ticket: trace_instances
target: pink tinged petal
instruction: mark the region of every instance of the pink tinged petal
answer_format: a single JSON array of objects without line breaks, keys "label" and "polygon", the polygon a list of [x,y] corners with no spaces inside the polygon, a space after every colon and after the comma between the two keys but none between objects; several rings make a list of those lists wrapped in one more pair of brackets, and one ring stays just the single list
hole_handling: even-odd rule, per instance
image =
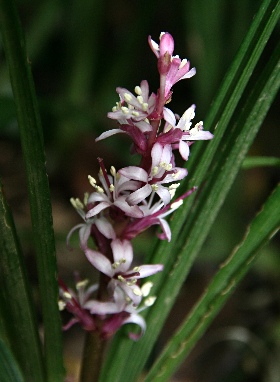
[{"label": "pink tinged petal", "polygon": [[170,201],[171,199],[171,195],[168,189],[160,185],[158,185],[158,188],[156,192],[159,196],[163,202],[165,204],[163,205],[167,205]]},{"label": "pink tinged petal", "polygon": [[148,123],[147,122],[142,120],[142,121],[135,122],[134,125],[143,133],[149,132],[152,131],[152,126]]},{"label": "pink tinged petal", "polygon": [[80,228],[81,228],[85,225],[82,223],[80,224],[79,224],[73,227],[70,231],[67,236],[66,241],[67,246],[71,245],[69,244],[71,236],[72,236],[73,232]]},{"label": "pink tinged petal", "polygon": [[181,155],[184,160],[188,160],[188,159],[190,152],[189,146],[186,142],[185,143],[182,139],[179,144],[179,151]]},{"label": "pink tinged petal", "polygon": [[[174,174],[169,174],[165,177],[161,183],[168,183],[181,180],[185,178],[188,174],[188,173],[187,169],[183,168],[175,167],[174,169],[173,167]],[[172,176],[173,175],[175,176]]]},{"label": "pink tinged petal", "polygon": [[118,306],[116,303],[112,302],[102,302],[95,300],[91,300],[87,302],[84,307],[87,309],[89,309],[91,314],[103,315],[110,314],[118,313],[123,310],[122,307]]},{"label": "pink tinged petal", "polygon": [[125,200],[126,196],[124,196],[120,198],[114,203],[115,206],[119,208],[128,216],[135,218],[141,218],[143,217],[143,213],[138,206],[130,206]]},{"label": "pink tinged petal", "polygon": [[159,143],[155,143],[153,146],[151,153],[152,161],[152,168],[156,166],[158,166],[161,161],[161,159],[164,147]]},{"label": "pink tinged petal", "polygon": [[130,194],[130,196],[126,198],[127,203],[130,205],[136,205],[141,202],[152,193],[152,188],[150,184],[146,184],[146,185],[142,187],[136,191]]},{"label": "pink tinged petal", "polygon": [[85,249],[85,254],[90,263],[98,270],[103,273],[110,277],[114,277],[114,270],[113,270],[111,262],[101,253],[97,251],[90,249]]},{"label": "pink tinged petal", "polygon": [[140,268],[139,273],[140,271],[140,276],[136,276],[135,278],[144,278],[157,273],[163,270],[164,266],[161,264],[155,264],[151,265],[142,265],[138,268]]},{"label": "pink tinged petal", "polygon": [[174,79],[174,84],[180,80],[184,76],[189,72],[190,64],[189,60],[188,62],[187,60],[183,66],[181,66],[182,64],[182,60],[179,67],[179,68]]},{"label": "pink tinged petal", "polygon": [[107,195],[103,193],[94,192],[92,193],[91,193],[88,200],[88,204],[98,202],[109,202],[109,199]]},{"label": "pink tinged petal", "polygon": [[110,203],[106,202],[102,202],[100,203],[96,206],[94,207],[90,210],[89,211],[86,215],[86,219],[88,219],[96,215],[103,210],[109,207],[110,205]]},{"label": "pink tinged petal", "polygon": [[171,56],[172,56],[174,49],[174,40],[171,34],[167,33],[165,33],[161,35],[159,46],[160,53],[160,57],[164,56],[166,52]]},{"label": "pink tinged petal", "polygon": [[170,124],[170,125],[174,127],[176,124],[176,118],[173,112],[169,109],[165,107],[163,109],[163,114],[164,120]]},{"label": "pink tinged petal", "polygon": [[183,139],[186,140],[190,141],[199,140],[211,140],[213,138],[213,134],[208,131],[202,131],[202,130],[193,134],[187,135],[183,135]]},{"label": "pink tinged petal", "polygon": [[131,243],[127,240],[122,241],[118,239],[116,239],[111,242],[111,246],[113,253],[114,262],[117,262],[123,259],[125,259],[125,263],[120,266],[117,268],[117,272],[124,272],[128,270],[130,266],[133,259],[133,251]]},{"label": "pink tinged petal", "polygon": [[184,75],[179,79],[185,79],[193,77],[196,73],[196,68],[192,68],[192,69],[188,71],[185,75]]},{"label": "pink tinged petal", "polygon": [[153,51],[157,58],[159,58],[159,45],[153,40],[152,40],[151,36],[148,36],[148,42],[152,51]]},{"label": "pink tinged petal", "polygon": [[147,80],[142,80],[140,86],[142,94],[142,95],[144,102],[147,102],[149,97],[149,86]]},{"label": "pink tinged petal", "polygon": [[135,166],[129,166],[124,168],[123,167],[120,171],[119,169],[119,173],[129,179],[137,180],[138,181],[147,182],[148,180],[148,176],[147,172],[143,169],[139,167]]},{"label": "pink tinged petal", "polygon": [[175,82],[175,78],[179,68],[181,61],[180,59],[175,57],[172,61],[168,72],[166,77],[165,92],[165,97],[168,96],[170,90],[174,84]]},{"label": "pink tinged petal", "polygon": [[[139,102],[136,97],[135,97],[133,93],[132,93],[128,90],[127,89],[118,87],[117,89],[116,89],[119,94],[123,100],[124,100],[129,104],[133,106],[138,109],[140,108],[140,106]],[[129,101],[128,103],[125,99],[125,95],[129,95]]]},{"label": "pink tinged petal", "polygon": [[[120,129],[112,129],[103,133],[95,139],[96,142],[107,138],[110,136],[120,133],[126,133]],[[111,118],[113,117],[109,116],[107,117]],[[110,114],[114,114],[112,113],[107,113]],[[115,119],[114,117],[113,119]]]},{"label": "pink tinged petal", "polygon": [[83,250],[87,248],[87,243],[90,236],[91,230],[91,225],[87,224],[86,224],[82,226],[82,227],[79,231],[80,245]]},{"label": "pink tinged petal", "polygon": [[158,235],[160,239],[167,239],[169,243],[171,240],[171,231],[168,223],[164,219],[160,218],[158,219],[159,223],[164,234]]},{"label": "pink tinged petal", "polygon": [[136,341],[144,335],[146,328],[146,324],[144,318],[137,314],[132,314],[122,322],[124,323],[122,324],[132,323],[137,324],[141,329],[141,334],[129,333],[129,337],[133,340]]},{"label": "pink tinged petal", "polygon": [[71,328],[74,324],[79,323],[79,320],[76,318],[72,318],[72,320],[71,318],[67,324],[63,326],[63,330],[65,331]]},{"label": "pink tinged petal", "polygon": [[96,226],[101,233],[108,239],[115,239],[116,235],[112,225],[106,218],[102,217],[98,219],[97,218],[95,222]]}]

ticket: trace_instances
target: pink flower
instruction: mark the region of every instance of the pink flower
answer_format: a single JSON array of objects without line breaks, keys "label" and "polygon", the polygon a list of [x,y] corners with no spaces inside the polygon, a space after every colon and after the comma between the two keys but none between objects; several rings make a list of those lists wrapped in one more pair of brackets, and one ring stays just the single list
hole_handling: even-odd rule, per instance
[{"label": "pink flower", "polygon": [[131,166],[124,168],[119,171],[123,176],[131,180],[135,180],[140,182],[144,185],[133,192],[125,199],[131,205],[135,205],[140,203],[150,195],[150,194],[155,193],[161,198],[165,205],[169,203],[171,199],[171,195],[170,190],[162,185],[163,184],[169,183],[183,179],[187,174],[187,170],[183,168],[174,167],[174,162],[171,145],[166,145],[164,146],[159,143],[155,143],[151,151],[152,161],[151,169],[149,173],[142,168],[141,167]]},{"label": "pink flower", "polygon": [[108,175],[104,169],[99,176],[100,181],[103,187],[97,186],[96,180],[89,176],[89,180],[91,184],[97,191],[91,194],[88,199],[89,210],[84,218],[89,219],[95,216],[110,207],[115,210],[115,214],[124,215],[136,218],[142,217],[142,213],[138,206],[131,206],[127,203],[126,199],[130,192],[137,190],[139,186],[139,182],[129,181],[124,177],[119,174],[117,174],[115,169],[111,166],[111,172],[112,176]]},{"label": "pink flower", "polygon": [[176,125],[176,117],[170,109],[165,108],[163,113],[166,123],[162,134],[157,137],[157,142],[160,142],[162,144],[172,144],[172,149],[178,149],[181,155],[184,160],[188,160],[189,155],[190,151],[189,147],[191,142],[199,140],[209,140],[213,138],[213,134],[208,131],[203,131],[203,122],[201,121],[194,126],[194,127],[190,129],[192,122],[191,122],[195,115],[195,105],[193,105],[187,109],[179,120]]},{"label": "pink flower", "polygon": [[163,32],[160,36],[160,41],[159,45],[149,37],[148,40],[150,46],[152,50],[158,59],[158,66],[159,72],[161,76],[161,89],[164,83],[164,97],[166,101],[171,97],[171,89],[175,83],[182,79],[190,78],[195,75],[196,71],[193,67],[190,71],[190,62],[186,59],[181,60],[178,56],[172,56],[174,49],[174,41],[172,36],[168,32]]},{"label": "pink flower", "polygon": [[137,283],[138,279],[147,277],[160,271],[163,269],[163,265],[159,264],[137,266],[131,269],[130,268],[133,258],[133,250],[130,241],[116,239],[111,242],[114,263],[112,263],[108,258],[98,251],[87,248],[85,252],[87,258],[96,269],[105,274],[111,279],[108,285],[109,290],[114,291],[118,287],[122,289],[123,291],[136,306],[140,304],[142,293]]}]

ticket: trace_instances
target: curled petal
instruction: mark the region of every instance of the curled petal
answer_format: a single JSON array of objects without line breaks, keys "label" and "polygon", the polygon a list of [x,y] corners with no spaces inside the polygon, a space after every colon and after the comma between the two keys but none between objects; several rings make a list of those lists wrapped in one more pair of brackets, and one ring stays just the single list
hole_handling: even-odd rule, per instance
[{"label": "curled petal", "polygon": [[188,160],[190,152],[189,146],[186,142],[185,143],[182,139],[179,144],[179,151],[181,155],[184,160]]},{"label": "curled petal", "polygon": [[116,235],[112,225],[105,217],[101,217],[95,221],[96,226],[101,233],[108,239],[115,239]]},{"label": "curled petal", "polygon": [[80,245],[83,250],[86,248],[87,248],[87,244],[91,231],[91,225],[89,224],[84,224],[79,231]]},{"label": "curled petal", "polygon": [[163,270],[163,265],[161,264],[154,264],[150,265],[141,265],[140,268],[140,276],[137,277],[137,276],[134,278],[144,278],[159,272]]},{"label": "curled petal", "polygon": [[91,314],[95,314],[102,315],[118,313],[121,311],[122,311],[123,307],[122,306],[118,306],[116,303],[112,302],[102,302],[95,300],[89,300],[85,305],[84,307],[89,310]]},{"label": "curled petal", "polygon": [[144,318],[137,314],[131,314],[130,316],[123,321],[123,324],[129,323],[133,323],[138,325],[141,329],[141,333],[140,334],[130,333],[129,336],[131,339],[137,341],[140,337],[144,335],[146,328],[146,323],[144,319]]},{"label": "curled petal", "polygon": [[100,202],[100,203],[91,209],[90,209],[86,215],[86,219],[88,219],[96,215],[103,210],[109,207],[110,205],[110,203],[106,202]]},{"label": "curled petal", "polygon": [[[119,129],[112,129],[103,133],[95,139],[96,142],[107,138],[110,136],[120,133],[126,133],[123,130]],[[109,118],[112,118],[112,116],[109,116]],[[107,113],[110,114],[115,114],[113,113]],[[113,119],[115,119],[114,117]]]}]

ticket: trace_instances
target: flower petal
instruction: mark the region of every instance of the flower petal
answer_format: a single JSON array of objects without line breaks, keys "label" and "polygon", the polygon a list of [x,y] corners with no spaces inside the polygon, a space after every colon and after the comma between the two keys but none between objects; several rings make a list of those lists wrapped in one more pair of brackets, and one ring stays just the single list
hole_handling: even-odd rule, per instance
[{"label": "flower petal", "polygon": [[140,276],[137,277],[137,276],[134,278],[144,278],[159,272],[163,270],[164,266],[161,264],[153,264],[151,265],[142,265],[138,268],[140,268],[139,273],[140,271]]},{"label": "flower petal", "polygon": [[98,270],[103,273],[110,277],[113,277],[114,273],[111,262],[101,253],[97,251],[88,248],[85,250],[85,254],[90,263]]}]

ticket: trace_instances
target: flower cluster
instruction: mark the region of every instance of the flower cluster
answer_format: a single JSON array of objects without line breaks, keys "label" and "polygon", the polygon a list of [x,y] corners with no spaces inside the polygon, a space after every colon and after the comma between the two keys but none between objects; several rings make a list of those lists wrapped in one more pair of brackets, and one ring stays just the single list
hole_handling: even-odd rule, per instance
[{"label": "flower cluster", "polygon": [[[98,158],[100,169],[97,180],[89,175],[89,182],[93,189],[92,194],[85,194],[83,202],[79,199],[71,199],[72,204],[84,221],[72,229],[68,235],[67,242],[75,230],[79,230],[80,246],[89,262],[100,274],[100,284],[87,287],[87,281],[82,281],[76,276],[76,292],[69,288],[60,280],[60,306],[72,313],[73,318],[64,328],[68,328],[78,321],[85,330],[98,331],[103,338],[108,338],[122,325],[129,322],[139,324],[142,334],[145,329],[145,322],[138,312],[153,304],[155,297],[148,297],[152,284],[148,282],[141,285],[139,280],[163,270],[163,264],[133,265],[133,249],[131,240],[152,225],[159,225],[161,229],[158,238],[171,241],[171,230],[165,218],[183,203],[183,199],[192,193],[195,187],[173,200],[180,181],[187,176],[187,169],[176,166],[174,153],[177,149],[184,160],[188,160],[191,146],[195,141],[212,139],[213,135],[209,132],[203,130],[203,122],[199,122],[192,127],[192,121],[195,116],[195,105],[191,105],[180,118],[164,105],[171,101],[173,85],[180,80],[192,77],[195,73],[195,68],[190,69],[190,62],[173,55],[174,41],[170,33],[161,33],[159,45],[149,37],[148,42],[157,59],[157,64],[160,77],[160,86],[157,93],[149,93],[148,81],[143,81],[134,90],[134,94],[125,88],[116,88],[120,99],[109,113],[108,117],[117,121],[118,128],[102,133],[95,141],[99,141],[118,133],[128,134],[133,141],[133,153],[139,154],[141,158],[139,166],[128,166],[117,171],[113,165],[108,172],[102,159]],[[91,237],[95,245],[93,249],[89,242]],[[131,334],[131,338],[138,339],[136,335]],[[96,292],[96,298],[90,297]]]}]

